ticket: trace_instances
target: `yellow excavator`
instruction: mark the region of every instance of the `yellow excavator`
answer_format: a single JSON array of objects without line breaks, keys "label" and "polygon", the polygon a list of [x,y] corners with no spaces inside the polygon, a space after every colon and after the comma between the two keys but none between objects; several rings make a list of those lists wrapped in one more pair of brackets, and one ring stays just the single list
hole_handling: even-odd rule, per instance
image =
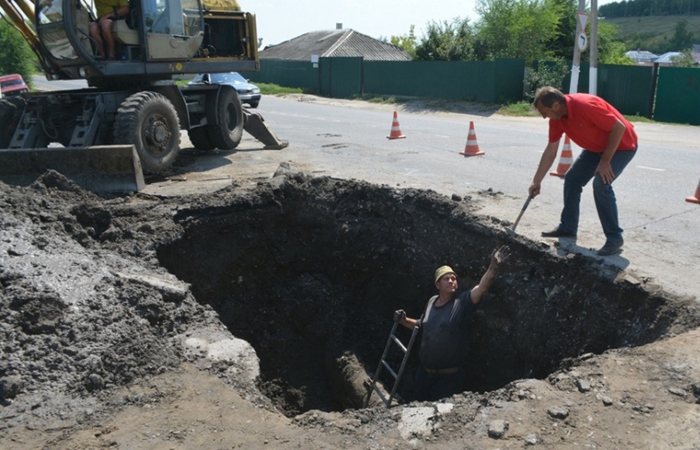
[{"label": "yellow excavator", "polygon": [[128,0],[129,12],[123,19],[114,21],[112,30],[117,51],[115,59],[102,59],[89,25],[96,20],[94,0],[0,0],[3,15],[24,37],[36,54],[48,80],[86,80],[88,88],[31,93],[0,99],[0,179],[8,184],[27,185],[48,169],[57,170],[83,187],[98,192],[118,192],[137,191],[145,187],[143,174],[157,174],[166,171],[176,160],[180,147],[180,130],[186,130],[193,145],[203,151],[215,149],[232,150],[239,145],[244,129],[268,148],[281,149],[289,144],[277,138],[260,115],[243,108],[237,91],[229,85],[178,85],[173,81],[176,75],[254,71],[259,70],[255,14],[242,12],[236,0]]}]

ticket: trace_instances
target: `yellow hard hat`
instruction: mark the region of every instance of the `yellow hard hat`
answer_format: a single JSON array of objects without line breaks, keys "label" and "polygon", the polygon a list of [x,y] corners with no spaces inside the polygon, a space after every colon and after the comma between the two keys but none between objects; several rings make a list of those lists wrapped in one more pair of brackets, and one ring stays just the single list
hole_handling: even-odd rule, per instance
[{"label": "yellow hard hat", "polygon": [[450,266],[445,265],[440,267],[435,271],[435,283],[437,283],[440,279],[442,277],[445,275],[450,273],[456,276],[455,272],[453,270]]}]

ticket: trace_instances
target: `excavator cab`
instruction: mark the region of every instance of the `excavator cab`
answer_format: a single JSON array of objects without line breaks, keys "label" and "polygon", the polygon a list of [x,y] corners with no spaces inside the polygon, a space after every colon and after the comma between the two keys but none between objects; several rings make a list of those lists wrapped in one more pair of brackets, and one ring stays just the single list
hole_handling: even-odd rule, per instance
[{"label": "excavator cab", "polygon": [[169,79],[175,74],[228,71],[233,61],[239,71],[259,69],[255,18],[253,14],[242,12],[235,1],[209,0],[129,0],[129,14],[121,20],[114,20],[112,31],[117,47],[117,61],[104,61],[98,55],[95,41],[90,34],[90,23],[97,19],[93,0],[35,0],[35,15],[36,33],[42,49],[38,53],[48,76],[54,79],[87,79],[91,85],[124,84],[123,76],[133,81],[136,75],[141,80]]}]

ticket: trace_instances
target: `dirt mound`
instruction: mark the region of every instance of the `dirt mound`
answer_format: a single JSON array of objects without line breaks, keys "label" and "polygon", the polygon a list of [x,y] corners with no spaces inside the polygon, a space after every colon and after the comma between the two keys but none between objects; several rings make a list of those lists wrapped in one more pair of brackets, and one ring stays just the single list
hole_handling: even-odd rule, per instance
[{"label": "dirt mound", "polygon": [[[645,287],[582,257],[558,258],[520,237],[508,235],[501,224],[472,216],[469,198],[447,198],[432,192],[284,173],[247,191],[235,186],[207,196],[160,199],[141,195],[104,199],[82,191],[57,174],[49,174],[28,188],[12,188],[0,183],[0,339],[3,343],[0,366],[1,436],[15,448],[82,448],[99,445],[150,448],[159,439],[195,446],[196,438],[185,424],[197,420],[173,405],[190,405],[194,415],[202,403],[193,392],[219,390],[230,406],[264,415],[267,425],[244,425],[244,416],[227,419],[267,436],[254,442],[228,431],[230,438],[254,448],[269,443],[268,426],[281,443],[299,443],[309,438],[324,448],[317,435],[304,438],[297,434],[316,429],[341,436],[323,441],[331,446],[379,435],[384,445],[432,436],[449,446],[452,430],[483,432],[483,414],[496,408],[511,415],[509,424],[494,423],[486,436],[536,432],[543,423],[561,420],[571,427],[584,425],[571,419],[574,402],[528,423],[520,415],[528,400],[608,390],[613,382],[599,372],[609,359],[593,356],[611,349],[642,346],[699,326],[700,315],[694,303]],[[491,250],[505,242],[514,254],[473,321],[468,355],[469,391],[444,404],[359,410],[364,375],[375,370],[390,328],[392,312],[400,308],[417,317],[434,289],[430,275],[436,266],[449,263],[459,275],[462,289],[472,286],[485,270]],[[123,413],[148,407],[163,410],[151,425],[179,424],[184,429],[161,432],[139,445],[125,433],[144,425],[143,417],[126,422]],[[223,430],[232,425],[214,418],[228,416],[225,405],[215,401],[204,416]],[[676,367],[685,378],[676,391],[693,402],[692,375]],[[412,377],[406,376],[398,391],[406,402],[413,400]],[[610,400],[639,406],[630,396]],[[672,372],[671,368],[657,375],[660,380]],[[178,381],[177,375],[202,382]],[[635,350],[621,350],[621,360]],[[601,402],[589,398],[588,409]],[[292,426],[278,411],[295,420]],[[417,366],[412,357],[407,373]]]}]

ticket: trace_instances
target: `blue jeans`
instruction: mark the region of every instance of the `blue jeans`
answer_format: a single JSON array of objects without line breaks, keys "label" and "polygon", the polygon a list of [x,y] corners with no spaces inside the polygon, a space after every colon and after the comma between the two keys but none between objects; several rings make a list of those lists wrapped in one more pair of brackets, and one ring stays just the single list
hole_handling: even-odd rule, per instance
[{"label": "blue jeans", "polygon": [[[594,177],[593,190],[595,203],[600,222],[606,237],[606,242],[616,243],[623,241],[622,234],[623,230],[619,227],[616,199],[612,184],[605,184],[599,175],[594,175],[603,153],[596,153],[584,149],[565,175],[564,190],[564,205],[561,215],[559,229],[573,234],[577,233],[580,211],[580,200],[583,187]],[[636,153],[636,149],[629,151],[616,151],[610,164],[617,180]]]}]

